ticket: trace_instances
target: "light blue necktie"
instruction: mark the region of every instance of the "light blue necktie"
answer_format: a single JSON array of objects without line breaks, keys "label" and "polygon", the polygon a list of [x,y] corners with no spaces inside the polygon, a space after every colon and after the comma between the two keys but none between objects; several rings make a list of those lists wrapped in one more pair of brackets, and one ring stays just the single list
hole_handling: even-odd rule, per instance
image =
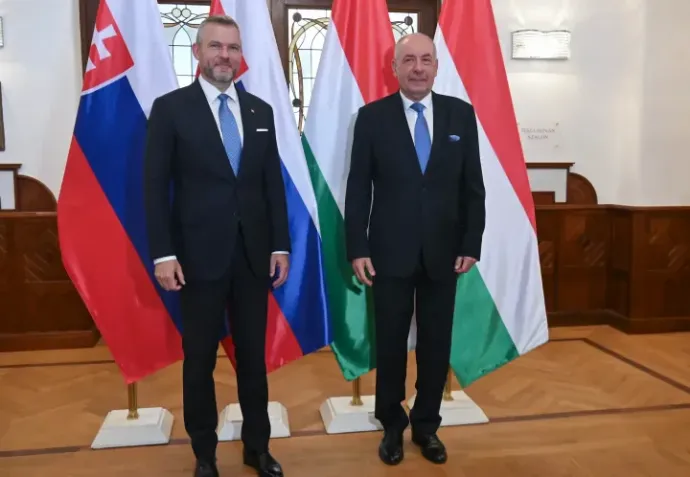
[{"label": "light blue necktie", "polygon": [[219,119],[224,146],[235,175],[238,175],[242,149],[242,145],[238,126],[234,116],[230,110],[227,103],[229,96],[226,94],[219,94],[220,103],[219,110]]},{"label": "light blue necktie", "polygon": [[431,139],[428,125],[423,113],[425,106],[420,103],[414,103],[409,107],[417,112],[417,117],[414,130],[414,135],[415,147],[422,172],[424,174],[429,160],[431,148]]}]

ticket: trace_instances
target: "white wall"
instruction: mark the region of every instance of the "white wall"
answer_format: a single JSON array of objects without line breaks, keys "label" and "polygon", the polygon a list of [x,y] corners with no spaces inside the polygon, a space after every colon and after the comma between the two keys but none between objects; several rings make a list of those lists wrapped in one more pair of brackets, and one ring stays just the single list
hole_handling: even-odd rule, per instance
[{"label": "white wall", "polygon": [[[529,162],[547,161],[574,162],[573,170],[587,177],[597,190],[600,202],[633,205],[690,205],[690,187],[685,185],[690,174],[690,155],[684,139],[690,135],[690,90],[687,86],[690,75],[690,31],[686,25],[690,15],[690,0],[494,0],[493,4],[518,122],[535,127],[559,123],[559,151],[551,157],[526,157]],[[514,60],[510,59],[511,31],[525,28],[566,29],[572,32],[572,58],[566,61],[546,61]]]},{"label": "white wall", "polygon": [[[594,184],[601,202],[635,205],[690,205],[690,188],[686,185],[690,172],[690,159],[686,138],[690,137],[690,89],[686,86],[690,77],[690,32],[684,24],[690,16],[690,0],[493,0],[494,8],[518,121],[536,126],[560,122],[561,151],[549,160],[575,162],[574,171],[583,174]],[[0,79],[3,89],[7,150],[0,153],[0,162],[25,164],[20,172],[36,177],[48,185],[57,196],[72,132],[81,86],[77,0],[0,0],[0,15],[5,18],[5,47],[0,49]],[[572,58],[566,62],[516,61],[510,59],[511,31],[521,28],[568,29],[572,31]]]},{"label": "white wall", "polygon": [[[592,182],[602,203],[634,201],[635,196],[630,187],[637,181],[641,143],[635,138],[641,127],[642,97],[644,74],[644,24],[645,0],[583,0],[571,1],[549,0],[512,0],[493,2],[518,121],[534,125],[558,122],[560,126],[560,153],[552,158],[526,156],[529,162],[552,161],[574,162],[573,171],[582,174]],[[552,29],[566,29],[572,32],[572,59],[561,61],[511,60],[511,31],[523,28]]]},{"label": "white wall", "polygon": [[0,0],[0,14],[3,18],[5,47],[0,48],[0,80],[2,87],[6,150],[0,153],[0,163],[23,163],[20,173],[38,178],[57,195],[61,181],[75,120],[81,86],[78,0]]},{"label": "white wall", "polygon": [[690,204],[690,110],[690,30],[688,26],[690,19],[690,0],[651,0],[646,15],[647,38],[645,44],[645,63],[643,99],[643,122],[641,131],[640,182],[639,202],[646,205],[669,204]]}]

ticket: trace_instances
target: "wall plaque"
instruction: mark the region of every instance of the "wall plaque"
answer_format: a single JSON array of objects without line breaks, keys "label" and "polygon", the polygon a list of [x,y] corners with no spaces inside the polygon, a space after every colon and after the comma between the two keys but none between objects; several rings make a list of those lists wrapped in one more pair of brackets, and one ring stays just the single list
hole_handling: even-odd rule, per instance
[{"label": "wall plaque", "polygon": [[530,123],[518,122],[518,128],[524,153],[528,162],[552,162],[562,160],[561,128],[559,122]]}]

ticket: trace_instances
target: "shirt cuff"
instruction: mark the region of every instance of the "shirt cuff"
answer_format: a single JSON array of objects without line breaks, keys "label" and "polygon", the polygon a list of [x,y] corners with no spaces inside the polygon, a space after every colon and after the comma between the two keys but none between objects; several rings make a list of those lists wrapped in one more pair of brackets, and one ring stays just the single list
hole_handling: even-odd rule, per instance
[{"label": "shirt cuff", "polygon": [[161,257],[154,260],[154,265],[167,261],[176,260],[176,256],[164,256],[166,257]]}]

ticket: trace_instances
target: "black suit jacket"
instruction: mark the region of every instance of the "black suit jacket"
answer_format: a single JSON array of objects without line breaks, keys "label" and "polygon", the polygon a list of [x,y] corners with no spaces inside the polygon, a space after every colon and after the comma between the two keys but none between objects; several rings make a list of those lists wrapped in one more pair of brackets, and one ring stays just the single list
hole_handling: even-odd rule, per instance
[{"label": "black suit jacket", "polygon": [[[479,153],[477,126],[473,107],[461,99],[432,93],[433,115],[433,137],[431,153],[426,172],[422,174],[406,118],[400,92],[361,107],[356,119],[350,169],[346,190],[345,221],[348,258],[371,257],[377,275],[406,277],[412,275],[422,256],[428,273],[435,278],[450,277],[453,273],[456,256],[469,256],[479,260],[485,223],[485,191]],[[453,135],[460,137],[457,141],[452,140]]]},{"label": "black suit jacket", "polygon": [[237,89],[244,131],[242,157],[238,178],[234,173],[226,154],[216,122],[199,82],[190,85],[171,92],[154,101],[149,119],[144,171],[145,201],[150,253],[152,259],[173,255],[177,256],[186,278],[209,280],[221,277],[230,268],[238,227],[241,223],[250,266],[256,274],[268,276],[272,251],[290,251],[286,201],[272,108],[262,99]]}]

